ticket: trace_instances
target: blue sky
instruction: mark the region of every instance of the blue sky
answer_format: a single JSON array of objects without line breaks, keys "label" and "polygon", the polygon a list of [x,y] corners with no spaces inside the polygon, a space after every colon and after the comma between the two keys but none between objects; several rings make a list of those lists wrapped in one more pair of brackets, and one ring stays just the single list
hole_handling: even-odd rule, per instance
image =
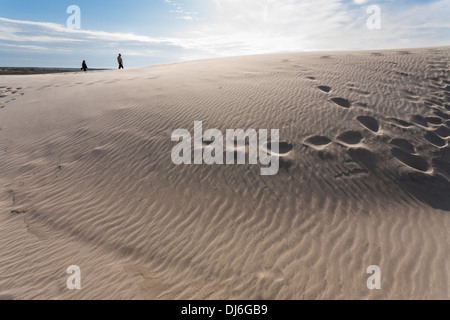
[{"label": "blue sky", "polygon": [[[377,1],[363,0],[141,0],[118,1],[113,0],[0,0],[0,66],[69,67],[78,67],[85,58],[90,68],[116,68],[116,55],[120,52],[124,55],[125,67],[135,67],[160,63],[229,56],[278,52],[307,51],[383,49],[450,45],[450,0],[381,0]],[[66,23],[70,16],[66,9],[71,5],[77,5],[81,11],[81,30],[68,29]],[[367,21],[371,14],[366,11],[370,5],[377,5],[381,10],[381,29],[370,30],[367,26]]]}]

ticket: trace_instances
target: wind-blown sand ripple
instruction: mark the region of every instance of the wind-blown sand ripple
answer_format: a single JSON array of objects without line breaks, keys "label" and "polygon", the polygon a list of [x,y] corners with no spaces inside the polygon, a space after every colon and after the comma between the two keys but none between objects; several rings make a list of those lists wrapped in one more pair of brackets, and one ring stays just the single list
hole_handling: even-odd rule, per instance
[{"label": "wind-blown sand ripple", "polygon": [[[294,53],[230,58],[171,64],[129,70],[57,75],[0,76],[0,183],[0,299],[399,299],[449,299],[450,173],[448,87],[450,83],[449,48],[373,52],[329,53]],[[171,132],[182,127],[193,133],[194,121],[203,121],[204,129],[280,129],[280,172],[275,176],[261,176],[259,165],[175,166],[171,160]],[[74,264],[82,268],[82,290],[72,291],[66,289],[67,267]],[[382,290],[368,291],[366,268],[378,264],[382,271]]]}]

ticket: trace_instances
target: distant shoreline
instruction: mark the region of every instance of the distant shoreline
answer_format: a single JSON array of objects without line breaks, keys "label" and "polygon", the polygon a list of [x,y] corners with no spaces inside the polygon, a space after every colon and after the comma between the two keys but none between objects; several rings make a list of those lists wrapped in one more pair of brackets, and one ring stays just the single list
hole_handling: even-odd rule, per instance
[{"label": "distant shoreline", "polygon": [[[0,67],[0,75],[21,75],[44,74],[52,74],[56,73],[75,72],[83,72],[79,69],[75,68],[45,68],[23,67]],[[88,69],[88,71],[101,71],[110,70],[112,69]]]}]

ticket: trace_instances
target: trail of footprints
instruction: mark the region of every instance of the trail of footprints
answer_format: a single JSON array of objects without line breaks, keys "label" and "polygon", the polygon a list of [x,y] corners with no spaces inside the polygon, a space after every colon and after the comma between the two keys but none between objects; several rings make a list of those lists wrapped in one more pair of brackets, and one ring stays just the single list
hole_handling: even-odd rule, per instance
[{"label": "trail of footprints", "polygon": [[20,87],[15,88],[6,86],[0,86],[0,109],[1,109],[5,108],[8,103],[15,100],[18,95],[24,95],[24,93],[20,92],[23,89]]},{"label": "trail of footprints", "polygon": [[[319,135],[306,138],[304,142],[305,145],[319,151],[319,155],[323,159],[327,157],[321,152],[335,142],[347,149],[347,152],[354,161],[362,165],[363,169],[357,169],[336,175],[336,178],[358,174],[367,173],[369,169],[371,171],[376,170],[376,157],[372,152],[364,148],[363,142],[364,138],[362,133],[358,131],[345,131],[336,137],[335,141],[328,137]],[[376,135],[380,131],[380,126],[378,122],[375,118],[368,116],[360,116],[355,119],[365,128]],[[351,108],[352,104],[349,100],[341,97],[332,97],[330,100],[338,106],[347,109]],[[350,84],[350,90],[362,95],[368,95],[371,93],[357,89],[354,85]],[[332,87],[322,85],[317,87],[321,91],[328,94],[332,92]],[[317,80],[313,77],[306,77],[311,80]]]},{"label": "trail of footprints", "polygon": [[[333,102],[337,105],[343,108],[350,108],[352,104],[351,103],[350,101],[344,98],[340,97],[334,97],[330,99]],[[316,87],[323,92],[328,93],[332,92],[332,88],[328,86],[323,86],[325,85],[321,86]],[[312,76],[307,76],[306,78],[313,81],[316,81],[316,78]],[[360,92],[363,94],[369,95],[368,94],[370,93],[362,91]]]},{"label": "trail of footprints", "polygon": [[[447,168],[450,164],[447,153],[448,141],[450,134],[450,81],[439,77],[432,79],[436,89],[441,90],[439,94],[429,99],[425,99],[425,104],[431,108],[433,115],[428,116],[412,115],[410,121],[394,118],[389,118],[387,123],[402,129],[408,129],[415,126],[425,130],[423,137],[431,146],[437,148],[440,152],[434,154],[432,161],[433,165],[438,164]],[[363,147],[364,135],[358,131],[347,131],[338,135],[334,140],[328,137],[318,135],[309,137],[304,140],[304,145],[318,151],[320,156],[324,158],[322,151],[334,143],[344,146],[353,161],[358,163],[365,169],[357,169],[336,175],[336,178],[357,174],[366,173],[376,169],[376,156],[369,150]],[[421,172],[430,172],[432,165],[426,159],[420,156],[416,147],[406,139],[398,138],[393,138],[386,136],[385,139],[389,144],[392,156],[405,165]],[[373,134],[382,135],[380,123],[374,117],[363,115],[356,118],[361,126]],[[330,100],[342,108],[350,108],[352,104],[349,100],[339,97],[334,97]],[[421,99],[409,90],[403,90],[403,96],[412,102]],[[316,88],[327,94],[332,92],[332,87],[322,85]],[[369,95],[370,93],[357,89],[350,85],[350,90],[363,95]],[[432,67],[447,68],[447,63],[439,62]],[[317,80],[313,77],[306,77],[311,80]]]},{"label": "trail of footprints", "polygon": [[[365,148],[363,143],[364,139],[362,132],[354,130],[351,130],[340,133],[333,141],[331,138],[324,136],[312,136],[305,139],[304,144],[318,151],[322,151],[332,144],[336,143],[344,147],[347,151],[347,152],[353,160],[361,165],[364,169],[355,170],[337,175],[336,177],[349,176],[353,174],[367,173],[368,171],[372,171],[376,169],[376,157],[371,151]],[[375,134],[377,134],[380,128],[378,121],[374,118],[369,116],[361,116],[356,119],[360,124],[364,128]]]},{"label": "trail of footprints", "polygon": [[[349,176],[353,174],[367,173],[369,171],[374,171],[377,167],[377,160],[375,155],[369,150],[365,148],[363,143],[364,139],[362,132],[353,130],[351,131],[346,131],[338,135],[334,140],[325,136],[313,136],[305,139],[304,144],[318,151],[322,151],[333,143],[336,143],[346,148],[347,152],[353,161],[360,164],[365,170],[359,170],[345,174],[340,174],[335,177]],[[388,138],[392,156],[408,167],[415,169],[422,172],[429,172],[431,166],[426,159],[419,155],[416,147],[411,143],[405,139],[399,138]],[[374,117],[368,116],[358,116],[356,119],[363,128],[374,134],[380,135],[380,124]],[[433,145],[437,147],[443,147],[447,146],[446,140],[431,132],[427,132],[424,137]],[[445,129],[440,129],[442,136],[450,137],[450,130],[446,125]]]},{"label": "trail of footprints", "polygon": [[[278,151],[276,154],[272,149],[271,142],[267,142],[263,147],[268,154],[269,155],[275,155],[279,157],[280,168],[285,169],[289,169],[292,165],[292,159],[290,156],[293,149],[293,144],[286,142],[279,142],[278,147]],[[244,151],[246,159],[249,157],[249,142],[247,139],[243,141],[238,141],[236,138],[234,141],[234,146],[229,149],[227,145],[223,150],[224,156],[228,155],[226,153],[234,154],[234,160],[237,161],[239,152]],[[203,151],[213,144],[215,140],[207,140],[203,139],[202,144],[202,149]],[[244,146],[245,150],[239,149],[238,146],[240,145],[239,142]]]}]

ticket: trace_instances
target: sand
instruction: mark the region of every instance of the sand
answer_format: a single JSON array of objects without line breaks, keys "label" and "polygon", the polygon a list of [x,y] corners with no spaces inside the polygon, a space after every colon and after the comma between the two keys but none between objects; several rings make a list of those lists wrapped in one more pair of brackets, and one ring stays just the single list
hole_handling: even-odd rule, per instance
[{"label": "sand", "polygon": [[[450,299],[449,239],[450,221],[450,47],[403,50],[352,52],[293,53],[238,57],[161,65],[128,70],[0,77],[0,299]],[[204,129],[280,129],[281,168],[276,176],[260,176],[260,165],[173,165],[171,133],[181,127],[193,132],[194,121],[203,121]],[[68,266],[80,266],[82,290],[68,290],[66,284]],[[366,269],[373,264],[381,268],[381,290],[368,290]]]}]

